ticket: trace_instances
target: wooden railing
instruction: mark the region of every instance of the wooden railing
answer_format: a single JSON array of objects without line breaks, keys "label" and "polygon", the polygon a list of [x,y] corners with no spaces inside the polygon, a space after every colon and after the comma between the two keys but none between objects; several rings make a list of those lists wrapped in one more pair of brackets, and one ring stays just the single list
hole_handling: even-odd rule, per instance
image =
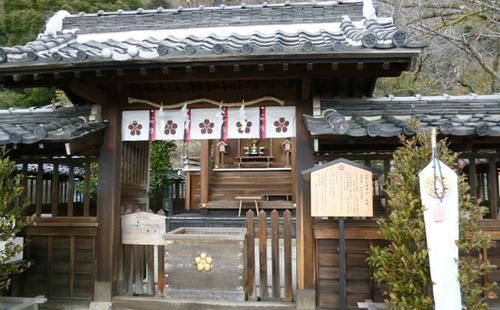
[{"label": "wooden railing", "polygon": [[[291,212],[287,210],[283,212],[283,225],[280,224],[278,211],[272,210],[270,219],[271,259],[271,285],[269,288],[268,277],[268,223],[266,211],[260,211],[258,215],[258,228],[256,233],[255,226],[255,215],[253,211],[249,210],[246,215],[247,223],[247,276],[246,291],[247,295],[250,300],[268,300],[293,302],[292,269],[292,231]],[[259,274],[259,291],[256,290],[256,255],[259,259],[258,276]],[[280,240],[283,240],[283,258],[281,261],[280,252]],[[281,280],[280,270],[284,271],[283,283]],[[256,238],[258,243],[258,250],[255,245]],[[284,296],[281,295],[283,287]],[[271,295],[269,290],[271,287]],[[282,269],[280,265],[283,264]]]}]

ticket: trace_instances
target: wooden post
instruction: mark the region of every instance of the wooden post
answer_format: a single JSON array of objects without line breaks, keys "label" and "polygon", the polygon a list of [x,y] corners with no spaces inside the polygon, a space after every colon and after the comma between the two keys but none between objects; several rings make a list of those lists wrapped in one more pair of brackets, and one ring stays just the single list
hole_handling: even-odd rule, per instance
[{"label": "wooden post", "polygon": [[31,201],[29,196],[28,195],[28,164],[26,161],[22,166],[22,174],[21,185],[23,189],[23,192],[21,200],[22,203],[26,203],[31,204]]},{"label": "wooden post", "polygon": [[84,204],[83,216],[89,216],[90,202],[90,188],[91,168],[91,164],[90,160],[86,160],[85,163],[85,169],[84,190]]},{"label": "wooden post", "polygon": [[498,199],[498,178],[496,164],[496,158],[490,158],[489,161],[489,168],[488,179],[489,191],[490,211],[490,215],[492,219],[496,219],[497,217]]},{"label": "wooden post", "polygon": [[259,268],[260,274],[259,272],[260,282],[260,297],[263,299],[268,296],[267,269],[267,229],[266,214],[263,210],[259,212]]},{"label": "wooden post", "polygon": [[272,290],[274,299],[279,300],[281,290],[280,283],[279,248],[279,216],[278,211],[274,210],[271,213],[271,226],[272,244],[271,242],[272,250]]},{"label": "wooden post", "polygon": [[342,310],[346,310],[346,256],[344,228],[344,219],[345,218],[341,217],[338,219],[339,223],[338,227],[339,233],[339,241],[338,239],[339,245],[339,308]]},{"label": "wooden post", "polygon": [[158,246],[158,291],[159,291],[161,295],[163,295],[165,288],[166,283],[165,278],[165,247],[163,246]]},{"label": "wooden post", "polygon": [[75,245],[75,236],[70,236],[70,277],[69,281],[70,291],[70,297],[74,297],[75,277],[75,256],[76,252]]},{"label": "wooden post", "polygon": [[[297,124],[295,143],[292,154],[292,170],[294,174],[294,191],[296,199],[297,251],[297,302],[302,304],[309,308],[314,309],[316,301],[315,293],[316,285],[315,281],[316,277],[315,272],[315,244],[313,235],[310,200],[310,182],[305,180],[301,174],[301,171],[314,166],[314,160],[313,141],[304,123],[300,121]],[[296,120],[302,119],[303,114],[313,115],[312,100],[308,99],[296,104]]]},{"label": "wooden post", "polygon": [[111,301],[116,272],[117,259],[116,255],[120,241],[120,222],[121,208],[120,201],[121,191],[120,176],[121,154],[121,110],[118,104],[120,102],[127,102],[127,97],[119,94],[116,98],[116,105],[107,105],[105,111],[105,117],[108,121],[108,126],[105,132],[105,136],[101,148],[99,159],[99,180],[97,210],[98,225],[96,241],[96,275],[94,289],[94,301],[100,301],[107,302]]},{"label": "wooden post", "polygon": [[292,274],[292,243],[291,224],[292,226],[291,217],[291,212],[287,209],[284,213],[284,219],[283,223],[284,227],[284,272],[285,302],[293,302]]},{"label": "wooden post", "polygon": [[145,256],[147,280],[147,294],[152,295],[154,295],[154,272],[155,274],[154,265],[154,245],[148,245],[146,246],[145,247]]},{"label": "wooden post", "polygon": [[40,217],[41,213],[42,213],[43,193],[43,178],[44,174],[43,167],[43,163],[39,161],[38,166],[37,176],[36,183],[36,193],[35,197],[36,205],[36,217]]},{"label": "wooden post", "polygon": [[470,194],[474,197],[478,197],[478,184],[477,175],[476,162],[476,158],[472,155],[469,159],[469,174]]},{"label": "wooden post", "polygon": [[254,212],[249,209],[246,215],[247,237],[247,274],[246,293],[249,299],[253,299],[255,291],[255,229]]},{"label": "wooden post", "polygon": [[57,218],[58,214],[59,196],[59,165],[56,163],[54,163],[53,168],[53,176],[51,186],[51,194],[52,216]]},{"label": "wooden post", "polygon": [[69,168],[67,184],[68,184],[67,189],[67,201],[68,211],[67,215],[69,216],[73,216],[74,214],[74,200],[73,202],[74,194],[74,167],[71,163],[68,167]]},{"label": "wooden post", "polygon": [[202,140],[201,151],[200,166],[201,172],[200,187],[201,191],[200,204],[204,204],[208,203],[209,195],[209,185],[210,163],[210,140]]},{"label": "wooden post", "polygon": [[134,289],[134,293],[137,294],[143,294],[144,290],[143,289],[144,261],[144,247],[146,246],[140,245],[133,245],[134,251],[135,260],[134,261],[134,284],[135,282]]}]

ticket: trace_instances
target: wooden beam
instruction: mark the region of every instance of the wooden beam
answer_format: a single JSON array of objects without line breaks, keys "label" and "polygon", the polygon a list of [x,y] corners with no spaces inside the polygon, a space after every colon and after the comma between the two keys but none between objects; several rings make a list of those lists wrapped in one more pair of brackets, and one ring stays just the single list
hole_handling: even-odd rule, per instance
[{"label": "wooden beam", "polygon": [[94,103],[101,103],[105,102],[106,103],[110,102],[108,94],[96,86],[88,84],[71,82],[69,84],[69,88],[72,93],[80,97],[90,101]]},{"label": "wooden beam", "polygon": [[304,101],[311,99],[312,82],[311,78],[303,78],[302,81],[301,96],[301,100]]},{"label": "wooden beam", "polygon": [[92,149],[101,145],[103,140],[104,130],[96,131],[86,135],[78,139],[70,141],[65,144],[66,154],[68,155],[72,155],[86,152],[87,150]]}]

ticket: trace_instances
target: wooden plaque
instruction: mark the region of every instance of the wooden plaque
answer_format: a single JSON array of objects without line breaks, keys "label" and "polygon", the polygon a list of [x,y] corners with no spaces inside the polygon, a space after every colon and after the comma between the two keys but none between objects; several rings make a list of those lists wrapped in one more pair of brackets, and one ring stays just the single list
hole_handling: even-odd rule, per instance
[{"label": "wooden plaque", "polygon": [[311,170],[311,215],[315,217],[369,217],[373,216],[373,195],[372,172],[355,163],[351,164],[345,160],[339,160]]},{"label": "wooden plaque", "polygon": [[149,245],[164,245],[164,236],[166,232],[166,217],[161,215],[141,211],[129,214],[122,215],[121,219],[122,237],[122,244]]}]

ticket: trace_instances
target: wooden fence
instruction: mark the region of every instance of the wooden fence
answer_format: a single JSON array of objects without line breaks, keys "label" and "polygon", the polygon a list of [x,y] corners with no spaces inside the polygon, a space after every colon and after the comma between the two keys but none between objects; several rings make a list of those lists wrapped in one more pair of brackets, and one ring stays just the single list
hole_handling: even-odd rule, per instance
[{"label": "wooden fence", "polygon": [[[29,205],[28,212],[33,213],[38,217],[58,217],[63,216],[72,217],[76,216],[91,217],[96,217],[96,200],[92,199],[91,186],[91,163],[96,160],[92,158],[69,158],[23,159],[15,159],[20,167],[18,172],[21,176],[21,184],[26,190],[24,191],[20,201],[27,201]],[[77,186],[80,182],[81,186]]]},{"label": "wooden fence", "polygon": [[[283,212],[283,223],[281,229],[279,223],[279,213],[275,210],[271,211],[270,224],[271,248],[271,283],[269,288],[268,278],[268,223],[266,211],[261,210],[258,215],[258,232],[255,231],[255,216],[253,211],[249,210],[246,215],[247,221],[247,276],[246,293],[250,299],[268,301],[268,300],[292,302],[294,298],[293,296],[292,275],[292,231],[291,212],[287,210]],[[257,293],[256,289],[256,274],[257,270],[255,262],[257,254],[259,258],[258,274],[259,272],[259,289]],[[283,260],[280,259],[280,239],[283,239],[284,250]],[[284,270],[284,284],[280,280],[280,270]],[[255,242],[258,238],[258,248],[256,251]],[[284,296],[281,295],[283,286],[284,290]],[[280,268],[280,264],[283,264],[283,268]],[[268,293],[271,287],[271,294]]]},{"label": "wooden fence", "polygon": [[[251,209],[246,213],[247,229],[247,281],[245,290],[249,300],[276,301],[292,302],[294,298],[292,280],[292,227],[291,212],[287,210],[283,214],[282,222],[277,210],[272,211],[269,220],[265,211],[260,211],[257,218]],[[168,279],[165,275],[165,263],[164,246],[140,245],[123,245],[122,264],[122,272],[119,276],[121,285],[119,294],[132,295],[162,295],[168,288]],[[271,250],[268,254],[268,240],[270,235]],[[280,241],[283,246],[283,256],[280,255]],[[259,259],[258,270],[256,264],[256,255]],[[268,269],[268,258],[271,258],[271,265]],[[268,272],[271,276],[271,283],[268,283]],[[259,283],[256,282],[257,271],[259,276]],[[280,277],[281,269],[284,273],[284,277]],[[258,242],[258,248],[254,245]]]}]

